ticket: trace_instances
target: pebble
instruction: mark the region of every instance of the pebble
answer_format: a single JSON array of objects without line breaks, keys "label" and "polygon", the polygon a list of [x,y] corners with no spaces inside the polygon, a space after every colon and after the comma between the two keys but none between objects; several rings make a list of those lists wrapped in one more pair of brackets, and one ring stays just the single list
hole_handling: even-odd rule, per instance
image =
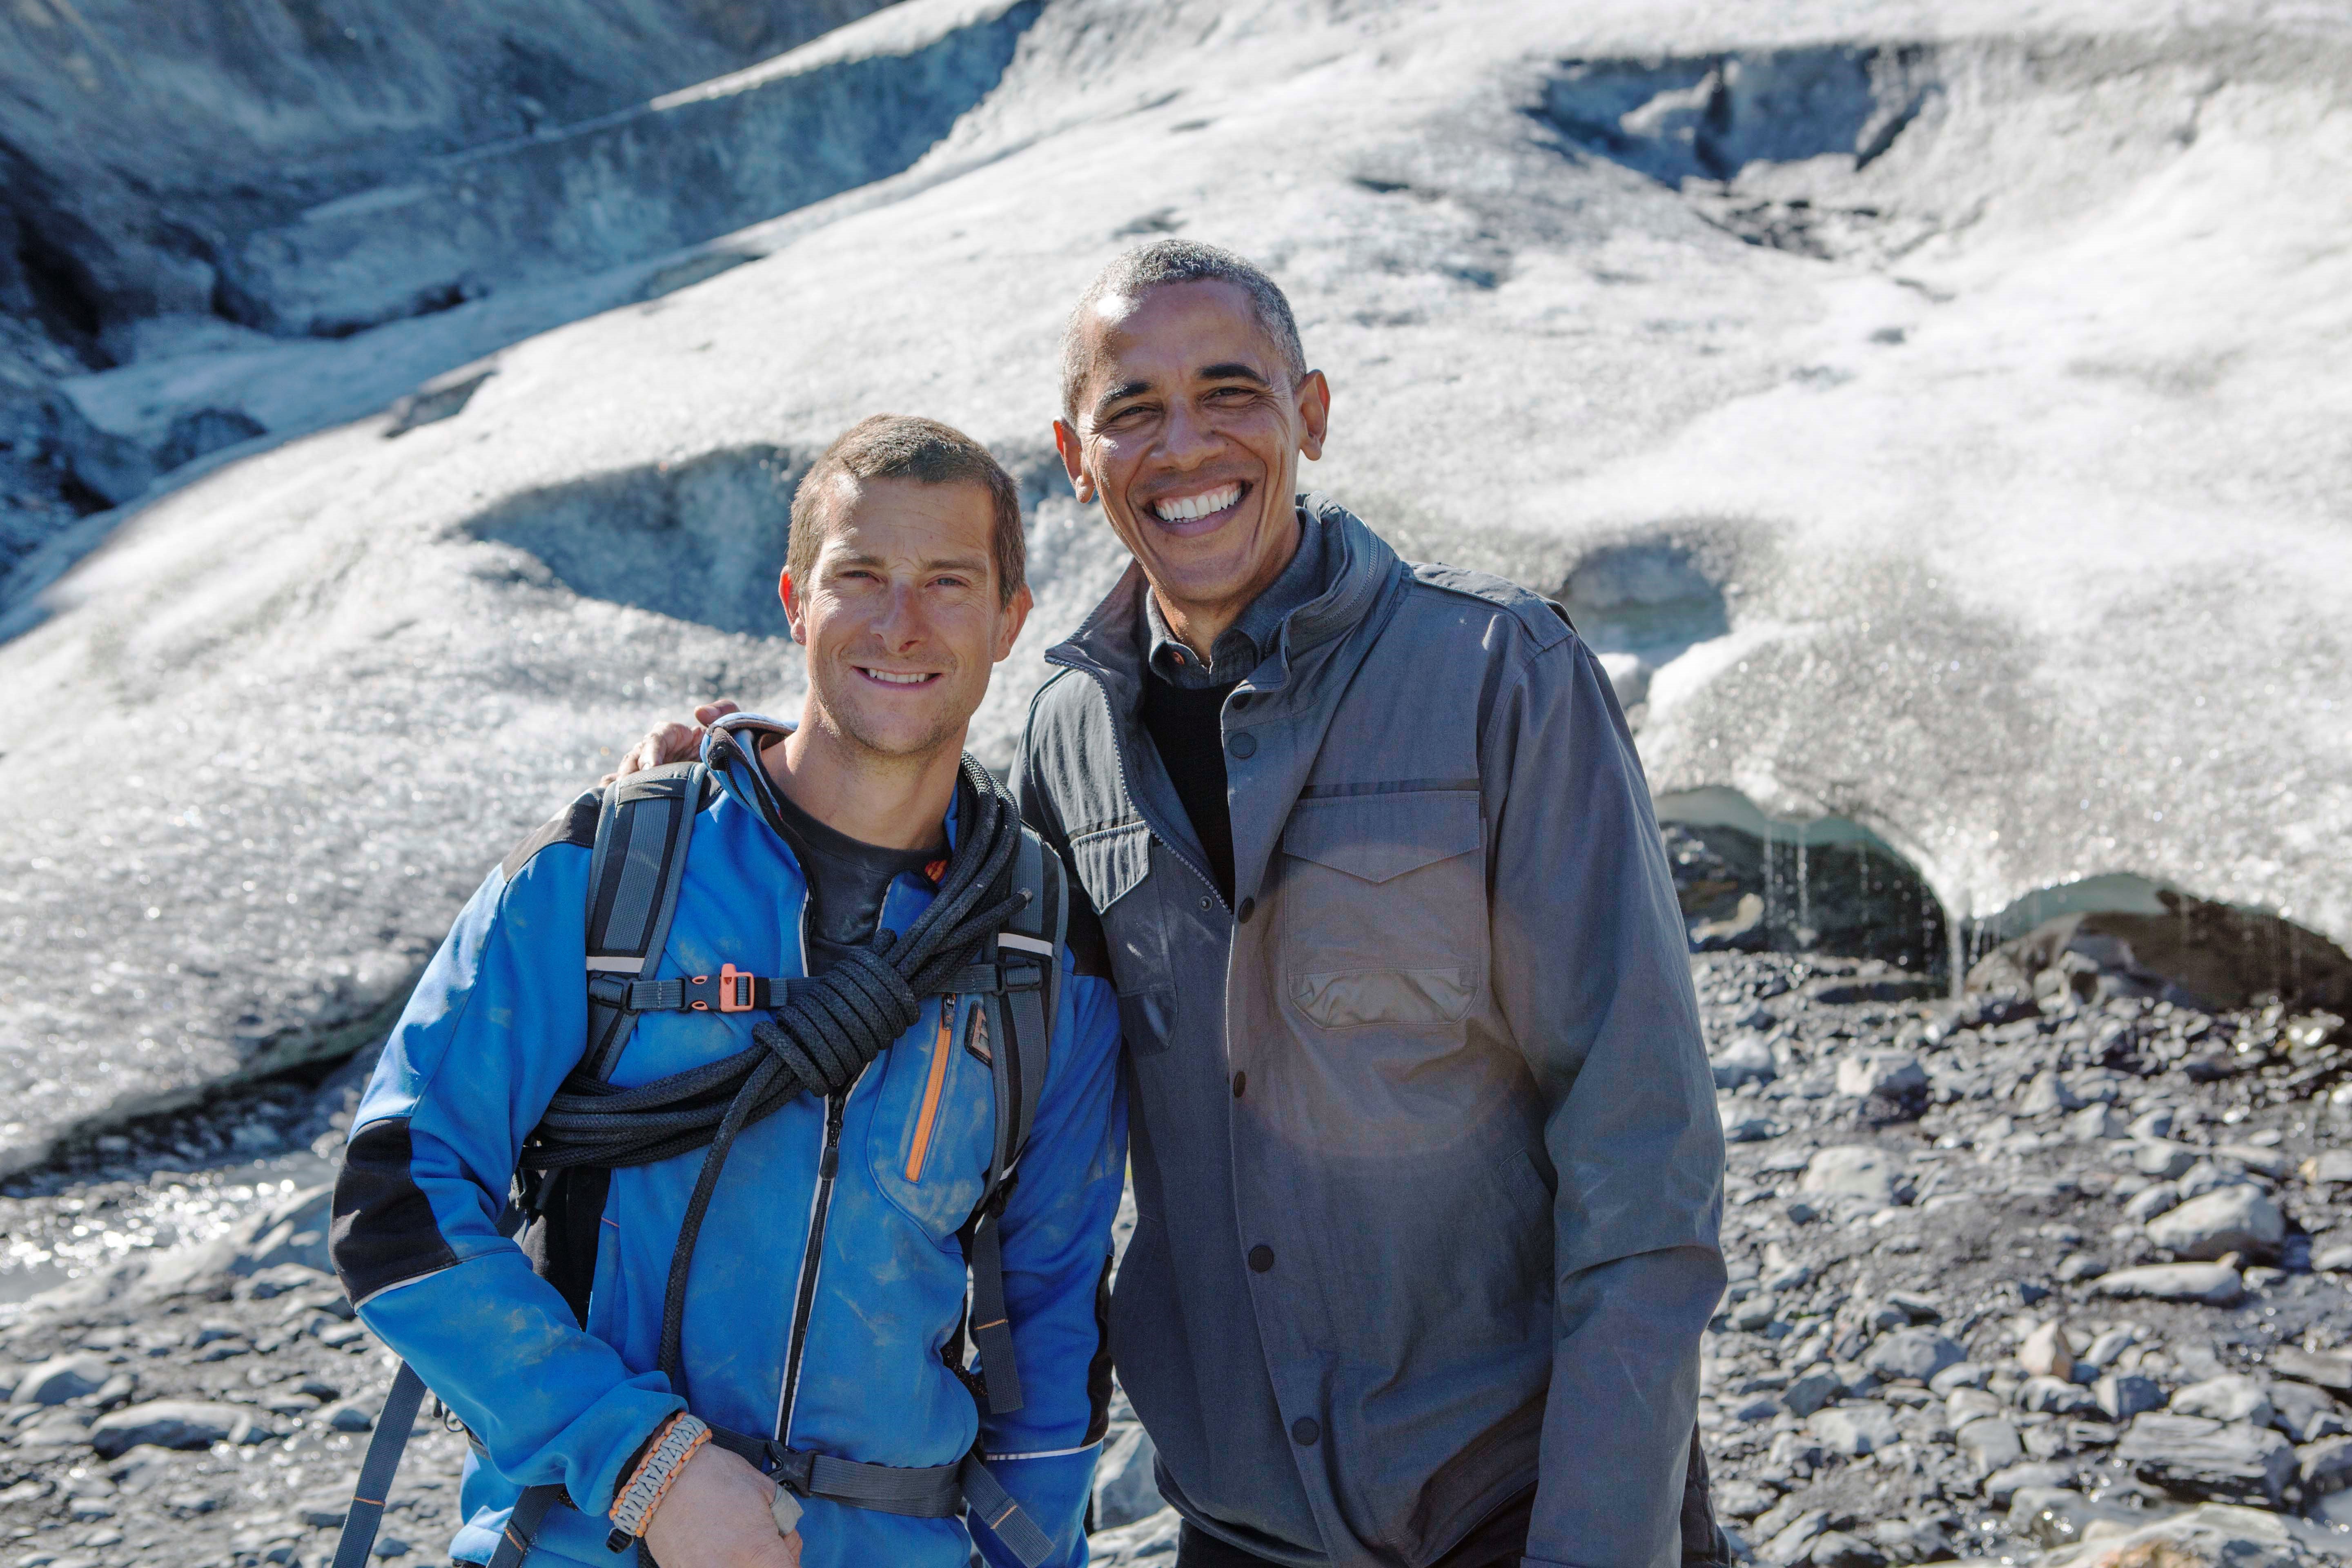
[{"label": "pebble", "polygon": [[1978,1476],[1990,1475],[2022,1459],[2025,1448],[2016,1428],[2007,1420],[1994,1415],[1969,1421],[1958,1428],[1956,1436],[1958,1447],[1969,1457]]},{"label": "pebble", "polygon": [[2214,1261],[2231,1253],[2268,1255],[2284,1238],[2285,1218],[2275,1202],[2257,1186],[2235,1185],[2207,1192],[2147,1222],[2148,1239],[2186,1260]]},{"label": "pebble", "polygon": [[1778,1075],[1770,1043],[1759,1035],[1750,1034],[1735,1038],[1710,1058],[1710,1065],[1717,1089],[1736,1089],[1748,1083],[1770,1083]]},{"label": "pebble", "polygon": [[1886,1151],[1869,1145],[1839,1145],[1821,1149],[1811,1156],[1801,1182],[1803,1192],[1834,1199],[1848,1199],[1878,1211],[1907,1201],[1909,1194],[1906,1175]]},{"label": "pebble", "polygon": [[2289,1382],[2273,1385],[2266,1391],[2273,1408],[2271,1423],[2299,1446],[2352,1431],[2352,1421],[2348,1421],[2341,1406],[2325,1392],[2305,1384]]},{"label": "pebble", "polygon": [[90,1430],[89,1438],[101,1458],[112,1458],[142,1443],[175,1449],[203,1448],[225,1440],[241,1444],[257,1441],[271,1434],[250,1407],[216,1402],[181,1400],[161,1400],[120,1410],[100,1418]]},{"label": "pebble", "polygon": [[2110,1421],[2120,1424],[2146,1412],[2161,1408],[2165,1403],[2163,1392],[2154,1380],[2143,1375],[2127,1373],[2107,1373],[2092,1386],[2093,1396],[2101,1411]]},{"label": "pebble", "polygon": [[2074,1358],[2063,1322],[2053,1320],[2041,1325],[2026,1336],[2020,1345],[2018,1358],[2020,1363],[2029,1374],[2063,1379],[2071,1377]]},{"label": "pebble", "polygon": [[2272,1423],[2273,1411],[2271,1400],[2262,1385],[2244,1374],[2226,1373],[2179,1388],[2171,1397],[2168,1408],[2175,1414],[2267,1426]]},{"label": "pebble", "polygon": [[1966,1353],[1960,1345],[1936,1329],[1906,1328],[1882,1335],[1872,1343],[1862,1358],[1863,1366],[1884,1381],[1907,1379],[1925,1384],[1939,1373],[1966,1360]]},{"label": "pebble", "polygon": [[1805,1430],[1832,1450],[1848,1458],[1863,1456],[1892,1446],[1899,1437],[1892,1411],[1884,1405],[1867,1401],[1855,1401],[1817,1411],[1806,1420]]},{"label": "pebble", "polygon": [[1878,1050],[1847,1056],[1837,1065],[1836,1086],[1839,1093],[1854,1098],[1878,1096],[1895,1100],[1927,1089],[1929,1079],[1916,1055],[1906,1051]]},{"label": "pebble", "polygon": [[96,1393],[112,1375],[112,1369],[101,1354],[84,1353],[58,1356],[26,1370],[18,1380],[11,1398],[13,1404],[54,1406]]},{"label": "pebble", "polygon": [[2169,1413],[2148,1413],[2134,1417],[2117,1443],[2115,1456],[2143,1481],[2185,1499],[2245,1503],[2275,1508],[2282,1505],[2284,1487],[2296,1471],[2296,1456],[2283,1436],[2265,1427]]},{"label": "pebble", "polygon": [[2131,1159],[2135,1169],[2147,1176],[2167,1179],[2177,1177],[2184,1173],[2196,1163],[2196,1155],[2187,1146],[2161,1139],[2147,1139],[2135,1143],[2132,1148]]},{"label": "pebble", "polygon": [[2243,1280],[2237,1270],[2221,1263],[2182,1263],[2165,1265],[2148,1265],[2110,1272],[2090,1284],[2094,1293],[2106,1296],[2200,1303],[2215,1306],[2229,1306],[2243,1296]]}]

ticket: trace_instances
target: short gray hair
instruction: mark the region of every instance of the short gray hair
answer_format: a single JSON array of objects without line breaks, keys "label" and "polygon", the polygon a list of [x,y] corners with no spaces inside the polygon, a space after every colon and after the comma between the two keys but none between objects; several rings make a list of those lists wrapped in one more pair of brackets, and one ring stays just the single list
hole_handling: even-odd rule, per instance
[{"label": "short gray hair", "polygon": [[1067,320],[1062,343],[1062,400],[1064,418],[1075,426],[1078,401],[1093,363],[1087,335],[1090,319],[1100,302],[1109,297],[1131,299],[1155,287],[1197,281],[1220,281],[1234,284],[1248,293],[1257,321],[1283,355],[1294,381],[1306,374],[1307,366],[1292,308],[1282,289],[1262,268],[1233,252],[1197,241],[1169,237],[1129,251],[1111,261],[1091,282]]}]

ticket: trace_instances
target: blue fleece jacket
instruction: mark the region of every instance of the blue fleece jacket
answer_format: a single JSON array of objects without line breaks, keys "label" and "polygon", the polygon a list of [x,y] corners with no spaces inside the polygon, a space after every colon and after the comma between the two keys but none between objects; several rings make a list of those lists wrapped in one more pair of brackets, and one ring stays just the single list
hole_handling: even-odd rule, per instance
[{"label": "blue fleece jacket", "polygon": [[[985,1420],[940,1353],[961,1321],[967,1272],[956,1235],[981,1195],[995,1120],[990,1069],[972,1051],[973,1000],[939,997],[859,1078],[845,1101],[835,1181],[815,1258],[809,1260],[827,1108],[805,1096],[745,1130],[735,1144],[699,1237],[684,1321],[682,1392],[656,1370],[665,1280],[701,1152],[612,1173],[585,1326],[497,1226],[520,1144],[583,1049],[586,847],[551,831],[493,870],[464,910],[408,1003],[361,1105],[336,1205],[335,1259],[365,1323],[408,1361],[475,1435],[454,1557],[485,1562],[522,1486],[561,1482],[580,1507],[551,1510],[527,1563],[626,1564],[637,1554],[605,1552],[606,1513],[626,1461],[662,1420],[683,1405],[711,1422],[846,1458],[902,1467],[953,1464],[981,1438],[992,1470],[1055,1544],[1053,1568],[1086,1563],[1082,1519],[1105,1415],[1108,1368],[1099,1312],[1126,1155],[1116,1004],[1106,980],[1078,972],[1067,954],[1047,1081],[1002,1227],[1007,1297],[1025,1406]],[[717,973],[722,964],[780,977],[803,974],[803,875],[735,771],[696,823],[674,925],[656,978]],[[804,1568],[964,1568],[973,1544],[1003,1568],[1018,1562],[982,1523],[897,1516],[811,1499],[803,1525]],[[746,1049],[757,1015],[667,1013],[642,1016],[611,1080],[630,1087]],[[900,877],[885,900],[883,924],[903,931],[931,897],[919,878]],[[815,1275],[802,1356],[788,1366],[792,1326],[807,1268]]]}]

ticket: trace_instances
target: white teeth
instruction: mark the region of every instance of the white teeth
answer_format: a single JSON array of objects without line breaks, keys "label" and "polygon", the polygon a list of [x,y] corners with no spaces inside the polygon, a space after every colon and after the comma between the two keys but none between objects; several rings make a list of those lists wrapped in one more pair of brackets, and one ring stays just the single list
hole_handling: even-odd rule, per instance
[{"label": "white teeth", "polygon": [[864,671],[872,678],[887,684],[910,685],[922,683],[930,677],[923,673],[898,673],[869,668]]},{"label": "white teeth", "polygon": [[1155,512],[1162,521],[1188,521],[1210,515],[1234,504],[1240,499],[1242,486],[1234,483],[1209,492],[1163,501],[1156,504]]}]

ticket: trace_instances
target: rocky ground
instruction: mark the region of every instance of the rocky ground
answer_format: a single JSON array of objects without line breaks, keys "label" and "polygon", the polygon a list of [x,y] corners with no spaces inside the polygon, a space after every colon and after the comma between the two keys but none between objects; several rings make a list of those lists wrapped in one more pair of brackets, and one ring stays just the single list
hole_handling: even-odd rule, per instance
[{"label": "rocky ground", "polygon": [[[2129,995],[2084,968],[2037,1005],[2012,994],[1937,1000],[1920,979],[1875,961],[1715,952],[1695,957],[1731,1150],[1724,1236],[1733,1284],[1705,1343],[1703,1421],[1721,1512],[1743,1552],[1776,1568],[1867,1568],[1960,1558],[2021,1563],[2283,1563],[2352,1551],[2352,1205],[2347,1205],[2352,1100],[2336,1018],[2259,1009],[2216,1014]],[[323,1563],[393,1365],[323,1272],[324,1168],[352,1103],[355,1068],[314,1089],[285,1083],[108,1135],[0,1195],[14,1279],[67,1266],[79,1277],[0,1313],[0,1563],[20,1568]],[[1150,1447],[1121,1403],[1097,1489],[1097,1560],[1120,1565],[1171,1557],[1174,1523],[1150,1484]],[[460,1443],[427,1409],[388,1513],[380,1555],[436,1561],[454,1522]]]}]

